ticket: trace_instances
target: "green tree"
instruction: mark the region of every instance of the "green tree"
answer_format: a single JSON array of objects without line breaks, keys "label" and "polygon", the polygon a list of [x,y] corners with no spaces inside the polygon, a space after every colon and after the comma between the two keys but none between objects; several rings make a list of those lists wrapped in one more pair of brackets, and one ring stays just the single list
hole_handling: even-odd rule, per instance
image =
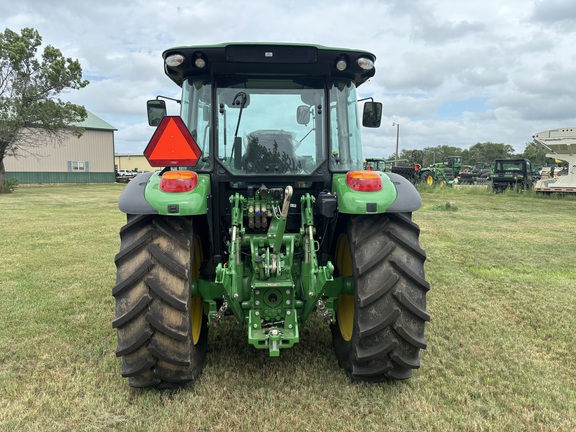
[{"label": "green tree", "polygon": [[463,154],[463,149],[458,147],[451,146],[445,145],[433,147],[427,147],[423,149],[423,165],[428,166],[434,163],[446,162],[449,156],[459,156]]},{"label": "green tree", "polygon": [[507,159],[512,158],[514,154],[514,150],[513,146],[501,143],[486,142],[482,143],[478,143],[470,147],[465,154],[463,158],[466,164],[473,164],[479,162],[492,162],[496,159]]},{"label": "green tree", "polygon": [[60,50],[48,45],[44,49],[41,56],[37,55],[42,39],[38,32],[31,28],[23,28],[20,34],[8,29],[0,34],[0,191],[7,191],[4,158],[8,156],[21,156],[34,155],[36,148],[50,144],[56,145],[62,143],[64,139],[71,135],[81,136],[84,130],[76,125],[86,118],[87,113],[84,107],[60,100],[58,96],[67,89],[81,89],[90,83],[82,78],[82,70],[78,61],[63,56]]},{"label": "green tree", "polygon": [[404,159],[409,161],[409,163],[413,163],[422,164],[423,155],[423,151],[415,149],[402,149],[399,155],[399,159]]},{"label": "green tree", "polygon": [[546,151],[539,145],[535,141],[526,143],[525,151],[520,156],[528,159],[534,164],[546,164]]}]

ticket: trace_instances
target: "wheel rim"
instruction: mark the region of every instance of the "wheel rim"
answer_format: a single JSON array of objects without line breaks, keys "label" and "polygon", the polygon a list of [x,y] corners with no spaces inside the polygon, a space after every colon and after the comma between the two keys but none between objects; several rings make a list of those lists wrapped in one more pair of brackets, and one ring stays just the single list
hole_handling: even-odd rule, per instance
[{"label": "wheel rim", "polygon": [[[203,314],[203,301],[202,297],[196,296],[191,299],[190,317],[191,321],[192,335],[194,346],[198,343],[202,332]],[[201,243],[199,236],[194,236],[194,244],[192,268],[192,279],[197,280],[200,275],[200,268],[203,258]]]},{"label": "wheel rim", "polygon": [[[352,337],[354,322],[354,295],[340,294],[338,298],[337,319],[339,329],[343,339],[346,341],[350,341]],[[336,259],[336,263],[341,275],[346,277],[353,276],[352,265],[352,260],[348,237],[346,234],[341,234],[337,242]]]},{"label": "wheel rim", "polygon": [[199,342],[200,336],[202,332],[203,310],[203,301],[201,297],[193,297],[191,304],[191,311],[192,333],[194,346]]},{"label": "wheel rim", "polygon": [[426,183],[431,186],[432,184],[433,186],[434,180],[433,178],[432,175],[429,175],[426,180]]}]

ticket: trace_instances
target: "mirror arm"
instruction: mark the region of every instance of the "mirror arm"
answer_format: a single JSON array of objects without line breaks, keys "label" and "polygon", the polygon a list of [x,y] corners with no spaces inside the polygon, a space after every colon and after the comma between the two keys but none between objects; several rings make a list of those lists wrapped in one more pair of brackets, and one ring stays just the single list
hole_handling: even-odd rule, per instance
[{"label": "mirror arm", "polygon": [[164,99],[174,101],[178,103],[179,104],[181,104],[181,100],[179,99],[172,98],[160,95],[157,95],[156,98],[156,100]]}]

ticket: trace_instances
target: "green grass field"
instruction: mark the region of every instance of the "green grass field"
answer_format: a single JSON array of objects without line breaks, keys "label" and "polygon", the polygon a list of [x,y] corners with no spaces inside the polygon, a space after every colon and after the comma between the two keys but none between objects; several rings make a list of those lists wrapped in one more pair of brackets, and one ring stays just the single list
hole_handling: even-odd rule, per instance
[{"label": "green grass field", "polygon": [[428,296],[428,309],[432,317],[427,329],[428,350],[422,352],[421,367],[410,380],[391,384],[350,383],[340,369],[332,350],[329,329],[317,315],[303,328],[300,344],[272,359],[267,352],[248,347],[244,330],[228,320],[210,330],[208,355],[204,373],[194,387],[176,391],[136,390],[129,388],[119,372],[120,360],[115,357],[116,335],[110,324],[114,316],[114,300],[111,293],[115,280],[114,256],[119,248],[119,230],[125,219],[115,206],[123,185],[75,185],[71,186],[21,187],[12,194],[0,195],[0,430],[5,431],[264,431],[460,431],[576,431],[576,198],[539,197],[531,193],[494,195],[481,188],[421,190],[424,206],[413,218],[422,227],[421,242],[429,257],[425,269],[432,288]]}]

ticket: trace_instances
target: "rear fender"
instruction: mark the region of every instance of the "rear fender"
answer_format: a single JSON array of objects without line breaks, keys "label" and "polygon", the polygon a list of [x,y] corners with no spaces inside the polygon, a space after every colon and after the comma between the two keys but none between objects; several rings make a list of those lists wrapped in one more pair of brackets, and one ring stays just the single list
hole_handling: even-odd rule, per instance
[{"label": "rear fender", "polygon": [[413,212],[417,210],[421,207],[422,203],[421,197],[415,187],[409,181],[399,174],[378,172],[382,180],[382,187],[381,191],[363,192],[353,190],[346,184],[346,174],[334,174],[332,190],[338,195],[338,211],[341,213],[354,214],[376,214],[388,212],[393,213]]},{"label": "rear fender", "polygon": [[129,182],[124,189],[119,199],[118,206],[121,211],[127,214],[158,214],[158,211],[149,204],[145,197],[145,191],[148,181],[153,174],[151,171],[147,173],[143,173],[138,175]]},{"label": "rear fender", "polygon": [[139,175],[129,182],[120,197],[118,205],[121,211],[128,214],[155,214],[179,216],[187,216],[205,214],[207,213],[207,202],[210,191],[210,176],[203,174],[198,175],[198,184],[193,190],[186,192],[176,192],[178,193],[165,192],[160,189],[160,182],[161,178],[158,172],[154,173],[144,173]]},{"label": "rear fender", "polygon": [[155,209],[157,213],[162,215],[187,216],[207,214],[208,198],[210,194],[210,176],[206,174],[198,174],[198,182],[195,188],[186,192],[165,192],[160,189],[160,185],[161,177],[158,173],[154,173],[149,180],[145,190],[145,200]]},{"label": "rear fender", "polygon": [[379,174],[382,181],[382,189],[378,191],[372,191],[368,192],[362,191],[357,191],[350,188],[346,182],[346,173],[338,174],[333,174],[332,192],[338,195],[338,210],[340,213],[355,214],[375,214],[384,213],[397,198],[397,192],[393,183],[385,173],[374,171]]},{"label": "rear fender", "polygon": [[397,193],[396,199],[386,211],[390,213],[397,213],[412,212],[418,210],[422,204],[422,200],[420,195],[412,183],[402,176],[398,174],[385,172],[385,174],[390,178],[396,189]]}]

